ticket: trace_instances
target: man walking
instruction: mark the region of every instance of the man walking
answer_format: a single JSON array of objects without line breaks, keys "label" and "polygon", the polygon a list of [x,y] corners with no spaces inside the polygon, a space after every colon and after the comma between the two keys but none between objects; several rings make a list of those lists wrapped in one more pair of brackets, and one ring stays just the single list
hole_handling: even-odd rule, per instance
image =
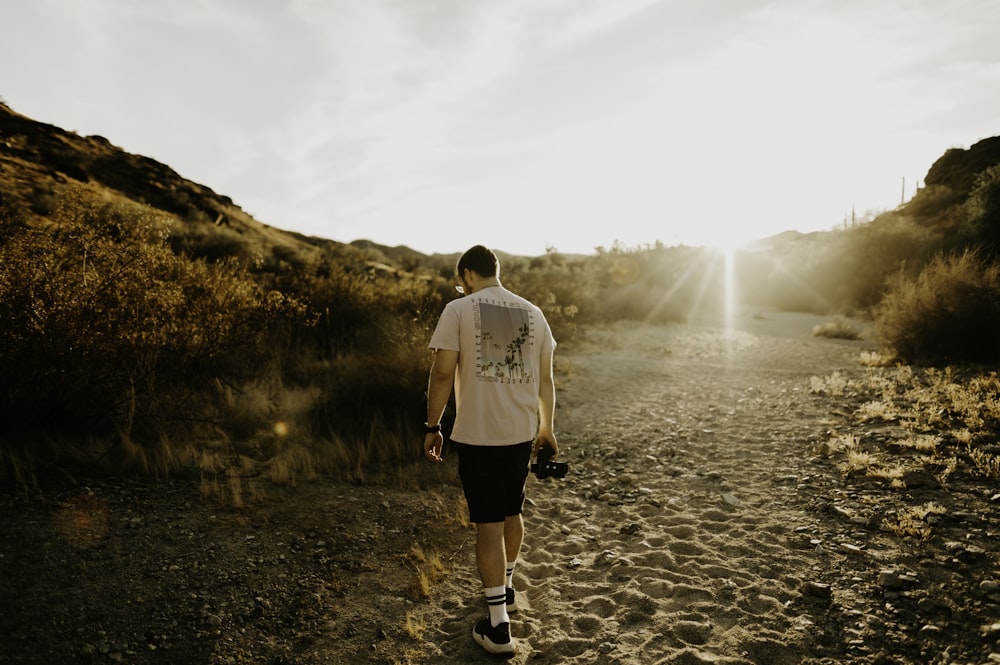
[{"label": "man walking", "polygon": [[559,453],[553,430],[555,399],[552,359],[556,343],[544,315],[536,305],[504,288],[499,281],[499,262],[494,252],[478,244],[464,253],[456,266],[463,297],[447,304],[428,345],[435,352],[429,380],[424,452],[431,461],[441,462],[444,439],[439,424],[454,385],[457,417],[450,437],[458,456],[459,472],[471,519],[477,530],[476,559],[490,614],[473,628],[473,639],[490,653],[507,654],[516,652],[516,640],[511,636],[509,614],[518,610],[512,579],[524,535],[522,509],[531,456],[545,444]]}]

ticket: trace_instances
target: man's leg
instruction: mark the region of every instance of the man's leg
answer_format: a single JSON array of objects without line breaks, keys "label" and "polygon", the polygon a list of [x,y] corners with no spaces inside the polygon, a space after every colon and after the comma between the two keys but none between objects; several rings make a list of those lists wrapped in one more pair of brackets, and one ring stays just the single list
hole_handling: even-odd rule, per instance
[{"label": "man's leg", "polygon": [[524,526],[522,514],[505,517],[503,532],[506,562],[512,563],[517,561],[524,536]]},{"label": "man's leg", "polygon": [[513,586],[513,574],[518,558],[524,535],[524,525],[522,515],[506,516],[504,526],[504,539],[506,559],[505,574],[505,585],[506,605],[508,613],[517,612],[519,608]]},{"label": "man's leg", "polygon": [[504,584],[506,556],[504,541],[505,522],[496,522],[494,523],[477,523],[477,566],[483,586],[487,588]]},{"label": "man's leg", "polygon": [[505,522],[492,522],[490,523],[477,523],[477,565],[488,603],[491,623],[495,626],[510,622],[506,607],[506,552],[504,542]]}]

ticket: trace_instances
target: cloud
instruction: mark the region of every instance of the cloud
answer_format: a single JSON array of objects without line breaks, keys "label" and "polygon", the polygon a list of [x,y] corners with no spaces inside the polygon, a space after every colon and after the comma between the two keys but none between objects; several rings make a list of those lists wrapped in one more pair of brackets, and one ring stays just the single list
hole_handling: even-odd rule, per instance
[{"label": "cloud", "polygon": [[627,239],[698,241],[738,227],[748,232],[829,227],[854,206],[893,206],[903,177],[915,182],[944,149],[997,133],[990,109],[996,108],[998,63],[992,30],[1000,18],[1000,8],[984,0],[931,4],[893,0],[763,0],[681,4],[654,0],[513,0],[509,2],[350,0],[180,0],[165,5],[114,0],[40,0],[15,4],[4,16],[15,27],[0,46],[0,57],[39,54],[5,77],[6,100],[22,113],[86,133],[100,133],[130,151],[146,154],[231,197],[265,223],[339,239],[366,237],[383,242],[415,242],[422,251],[460,249],[477,234],[494,233],[514,251],[576,242],[575,250]]}]

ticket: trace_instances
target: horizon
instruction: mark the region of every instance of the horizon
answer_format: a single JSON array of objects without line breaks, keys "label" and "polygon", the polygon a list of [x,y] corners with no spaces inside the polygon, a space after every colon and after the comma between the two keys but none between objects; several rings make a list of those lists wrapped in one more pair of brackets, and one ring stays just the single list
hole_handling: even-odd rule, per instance
[{"label": "horizon", "polygon": [[98,0],[83,8],[67,0],[42,0],[6,9],[10,35],[0,46],[0,58],[21,63],[0,79],[1,98],[17,113],[85,135],[102,135],[122,149],[164,162],[183,177],[213,188],[268,226],[347,243],[358,240],[446,255],[480,243],[511,254],[592,254],[598,246],[732,245],[789,231],[824,231],[889,210],[912,197],[932,163],[947,150],[1000,134],[989,111],[1000,103],[1000,55],[992,46],[1000,7],[971,0],[944,7],[912,7],[902,0],[847,4],[823,0],[805,10],[790,0],[681,7],[654,0],[634,0],[609,6],[594,0],[569,6],[553,1],[477,8],[443,0],[402,7],[380,2],[323,5],[184,1],[164,6],[128,6],[116,0]]}]

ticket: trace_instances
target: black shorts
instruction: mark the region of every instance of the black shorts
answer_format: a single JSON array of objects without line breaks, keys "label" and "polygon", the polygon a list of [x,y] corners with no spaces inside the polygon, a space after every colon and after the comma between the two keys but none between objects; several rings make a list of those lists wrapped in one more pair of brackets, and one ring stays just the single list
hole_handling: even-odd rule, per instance
[{"label": "black shorts", "polygon": [[522,512],[525,485],[530,465],[532,441],[504,446],[485,446],[454,443],[458,454],[459,473],[470,514],[470,522],[477,523],[503,522],[506,517],[518,515]]}]

